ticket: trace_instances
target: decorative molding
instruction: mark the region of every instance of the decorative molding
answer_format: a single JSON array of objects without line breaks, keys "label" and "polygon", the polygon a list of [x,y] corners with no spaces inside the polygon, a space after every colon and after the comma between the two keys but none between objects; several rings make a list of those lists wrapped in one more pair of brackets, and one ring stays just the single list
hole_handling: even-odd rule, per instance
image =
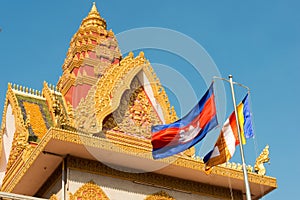
[{"label": "decorative molding", "polygon": [[54,194],[52,195],[51,196],[49,200],[59,200],[59,198]]},{"label": "decorative molding", "polygon": [[76,78],[76,80],[74,84],[74,86],[85,84],[92,86],[96,84],[97,80],[97,78],[89,76],[85,74],[81,74],[79,71],[78,74]]},{"label": "decorative molding", "polygon": [[[81,24],[77,32],[75,33],[70,42],[70,46],[67,53],[66,58],[62,67],[63,71],[63,75],[59,80],[57,85],[64,96],[68,91],[75,84],[76,77],[73,73],[73,68],[80,68],[83,64],[92,60],[97,60],[97,61],[93,66],[96,77],[105,71],[103,70],[108,67],[113,63],[115,58],[119,60],[121,58],[121,54],[114,34],[111,30],[107,31],[106,28],[106,24],[105,20],[101,17],[94,4],[87,17],[83,19]],[[111,62],[102,62],[100,58],[90,58],[90,53],[99,56],[103,56]],[[94,84],[92,79],[87,79],[89,84]],[[83,80],[78,80],[77,85],[78,83]],[[103,66],[100,64],[106,64]]]},{"label": "decorative molding", "polygon": [[54,100],[55,102],[54,96],[49,87],[48,88],[48,83],[44,81],[43,86],[42,93],[43,95],[46,99],[48,106],[49,112],[51,116],[53,121],[54,121],[55,117],[53,108]]},{"label": "decorative molding", "polygon": [[[172,190],[190,193],[207,196],[212,196],[217,198],[221,198],[230,199],[231,197],[230,189],[212,185],[209,185],[197,182],[191,181],[150,172],[146,173],[128,173],[116,170],[109,167],[99,162],[73,157],[68,157],[68,165],[71,169],[85,171],[83,172],[93,173],[101,175],[106,176],[132,181],[137,184],[142,184],[155,187],[159,187],[166,188]],[[233,199],[241,199],[242,195],[241,191],[232,190]]]},{"label": "decorative molding", "polygon": [[15,187],[36,159],[42,152],[44,148],[51,138],[52,134],[48,132],[48,133],[44,135],[44,136],[38,145],[33,150],[29,157],[28,156],[27,160],[22,160],[22,154],[17,158],[19,159],[15,161],[13,166],[6,171],[6,175],[4,179],[1,187],[1,191],[8,192],[12,192]]},{"label": "decorative molding", "polygon": [[[124,141],[122,143],[122,135],[118,141],[112,141],[104,138],[94,137],[79,133],[55,128],[51,128],[33,151],[28,159],[24,163],[20,168],[13,167],[7,172],[7,176],[10,177],[9,180],[5,181],[2,186],[2,191],[11,192],[16,185],[21,179],[28,169],[33,163],[40,153],[41,154],[47,144],[51,138],[67,142],[78,144],[82,144],[91,147],[108,150],[114,152],[119,152],[148,159],[152,159],[151,153],[151,149],[144,147],[146,146],[133,145],[134,143],[129,144]],[[193,169],[203,173],[204,167],[203,161],[194,159],[187,157],[180,157],[179,154],[171,157],[159,160],[162,162],[169,163],[172,165]],[[243,180],[243,174],[241,170],[227,168],[221,166],[217,166],[212,169],[211,175],[218,175],[239,180]],[[248,176],[250,183],[260,184],[276,188],[277,186],[276,178],[265,176],[261,176],[254,173],[249,173]],[[81,165],[90,166],[89,170],[93,171],[97,171],[97,167],[102,164],[95,161],[91,161],[80,159],[83,160],[79,162],[87,163]],[[122,148],[110,148],[113,146],[122,146]],[[131,137],[127,135],[125,136],[128,140]],[[140,139],[132,137],[134,141]],[[159,177],[157,179],[157,185],[160,181]],[[116,177],[121,172],[117,171]],[[111,171],[110,167],[108,171]]]},{"label": "decorative molding", "polygon": [[146,75],[150,82],[152,88],[154,92],[155,97],[162,108],[164,116],[166,122],[170,122],[176,120],[177,118],[175,110],[171,108],[168,98],[164,90],[150,65],[149,61],[145,59],[143,51],[134,59],[132,51],[129,55],[120,61],[120,64],[116,65],[112,65],[103,76],[97,83],[97,88],[95,94],[94,100],[95,104],[95,112],[97,120],[97,125],[99,126],[99,130],[102,130],[103,122],[104,118],[117,109],[120,103],[123,93],[128,89],[130,89],[130,85],[135,76],[141,71],[145,72]]},{"label": "decorative molding", "polygon": [[164,191],[160,191],[151,195],[149,195],[144,199],[147,200],[177,200]]},{"label": "decorative molding", "polygon": [[109,200],[109,199],[102,189],[97,184],[92,181],[86,183],[82,186],[72,195],[72,193],[70,193],[69,199],[72,200],[99,200],[97,199],[105,200]]},{"label": "decorative molding", "polygon": [[[11,149],[7,165],[6,171],[8,171],[19,157],[21,156],[21,152],[26,148],[31,148],[27,146],[29,145],[27,141],[28,141],[29,133],[25,122],[23,118],[22,112],[19,106],[19,104],[16,95],[15,95],[10,83],[9,82],[6,97],[4,110],[4,113],[6,113],[8,104],[10,104],[12,108],[12,111],[14,115],[15,119],[15,125],[16,129],[15,131]],[[5,126],[6,122],[6,118],[3,114],[2,123],[2,131],[4,131]],[[2,132],[1,136],[4,133]],[[4,180],[5,182],[5,177]]]}]

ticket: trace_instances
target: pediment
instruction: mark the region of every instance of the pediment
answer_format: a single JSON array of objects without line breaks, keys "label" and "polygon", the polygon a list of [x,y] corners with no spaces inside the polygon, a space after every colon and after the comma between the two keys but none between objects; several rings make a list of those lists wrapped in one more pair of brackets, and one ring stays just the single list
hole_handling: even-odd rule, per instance
[{"label": "pediment", "polygon": [[106,72],[103,77],[98,80],[96,85],[92,87],[86,98],[81,101],[75,111],[75,116],[77,128],[82,131],[91,134],[101,134],[109,130],[119,132],[130,134],[144,138],[150,138],[150,131],[151,125],[156,124],[169,123],[177,119],[174,109],[171,107],[167,96],[148,60],[146,60],[142,51],[138,56],[134,58],[132,52],[119,63],[121,64],[112,65]]}]

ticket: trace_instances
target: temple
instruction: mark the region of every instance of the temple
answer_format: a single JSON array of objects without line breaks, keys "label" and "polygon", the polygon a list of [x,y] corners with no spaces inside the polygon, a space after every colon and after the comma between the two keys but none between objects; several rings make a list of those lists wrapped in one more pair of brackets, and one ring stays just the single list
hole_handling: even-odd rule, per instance
[{"label": "temple", "polygon": [[[151,125],[170,123],[178,119],[174,107],[171,106],[167,95],[159,80],[143,52],[135,55],[131,52],[127,55],[122,55],[119,49],[117,40],[112,30],[107,30],[107,25],[94,4],[89,13],[82,21],[78,30],[73,36],[64,62],[62,66],[62,74],[55,86],[44,81],[42,92],[30,88],[9,83],[6,94],[2,119],[0,139],[1,146],[0,173],[0,182],[1,186],[0,199],[26,199],[77,200],[98,199],[102,200],[115,199],[149,200],[196,199],[245,199],[245,192],[241,164],[227,163],[213,168],[211,174],[207,175],[204,171],[204,164],[201,158],[197,157],[193,148],[182,153],[164,159],[156,160],[152,159],[151,132]],[[259,199],[278,187],[276,178],[267,176],[263,164],[269,157],[265,154],[259,156],[255,170],[248,165],[248,175],[252,198]]]}]

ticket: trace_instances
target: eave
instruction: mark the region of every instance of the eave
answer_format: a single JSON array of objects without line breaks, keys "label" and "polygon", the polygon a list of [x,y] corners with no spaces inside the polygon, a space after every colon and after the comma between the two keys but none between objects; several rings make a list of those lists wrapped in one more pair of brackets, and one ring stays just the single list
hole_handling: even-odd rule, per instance
[{"label": "eave", "polygon": [[[151,146],[147,145],[140,145],[147,142],[131,136],[132,143],[128,142],[130,137],[120,135],[118,141],[90,136],[55,128],[51,128],[31,154],[26,161],[22,162],[21,158],[15,163],[7,173],[5,180],[2,186],[2,191],[28,195],[34,195],[44,182],[60,164],[64,155],[69,155],[96,161],[99,160],[103,163],[107,163],[110,165],[116,165],[120,167],[131,168],[137,170],[149,172],[155,170],[155,173],[197,182],[206,184],[212,186],[216,186],[228,188],[231,183],[232,189],[237,190],[244,191],[243,174],[241,170],[227,168],[219,166],[214,168],[209,176],[203,172],[204,166],[202,161],[176,155],[162,160],[152,160]],[[260,175],[253,173],[248,174],[253,199],[258,199],[273,190],[278,186],[275,178]],[[48,152],[62,156],[62,157],[52,155],[43,152]]]}]

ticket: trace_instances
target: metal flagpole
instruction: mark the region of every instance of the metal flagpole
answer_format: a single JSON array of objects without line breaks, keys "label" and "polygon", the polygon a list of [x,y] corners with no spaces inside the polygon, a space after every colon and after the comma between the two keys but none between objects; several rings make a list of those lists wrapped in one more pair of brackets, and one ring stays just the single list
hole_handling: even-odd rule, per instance
[{"label": "metal flagpole", "polygon": [[229,75],[229,80],[231,89],[232,97],[234,108],[235,115],[237,128],[238,132],[238,135],[240,143],[240,151],[242,163],[242,167],[244,176],[244,181],[246,193],[246,198],[247,200],[251,200],[251,195],[250,188],[248,180],[248,176],[245,162],[244,155],[243,146],[241,138],[240,128],[239,123],[237,110],[235,98],[233,82],[232,77],[232,75]]}]

